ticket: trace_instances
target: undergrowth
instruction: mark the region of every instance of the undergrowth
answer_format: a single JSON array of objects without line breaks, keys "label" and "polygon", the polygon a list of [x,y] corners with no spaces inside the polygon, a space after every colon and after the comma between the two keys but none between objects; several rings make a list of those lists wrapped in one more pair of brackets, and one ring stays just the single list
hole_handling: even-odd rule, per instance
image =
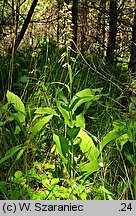
[{"label": "undergrowth", "polygon": [[[0,66],[2,69],[1,75],[0,131],[0,164],[1,168],[0,179],[0,183],[1,199],[18,199],[65,199],[78,200],[93,199],[97,200],[104,199],[112,200],[117,199],[136,199],[136,175],[135,171],[136,161],[136,152],[135,129],[136,125],[135,112],[135,104],[134,95],[127,97],[130,87],[133,88],[133,84],[130,75],[126,76],[127,67],[117,64],[113,71],[109,71],[104,64],[103,59],[99,59],[98,54],[91,53],[82,55],[79,51],[73,58],[71,52],[68,48],[69,39],[68,37],[66,45],[59,49],[55,41],[47,39],[43,37],[38,47],[32,49],[30,48],[16,52],[14,62],[14,71],[12,91],[7,91],[7,77],[10,61],[10,56],[2,57]],[[114,74],[113,79],[111,79],[109,73]],[[118,69],[122,72],[116,76]]]}]

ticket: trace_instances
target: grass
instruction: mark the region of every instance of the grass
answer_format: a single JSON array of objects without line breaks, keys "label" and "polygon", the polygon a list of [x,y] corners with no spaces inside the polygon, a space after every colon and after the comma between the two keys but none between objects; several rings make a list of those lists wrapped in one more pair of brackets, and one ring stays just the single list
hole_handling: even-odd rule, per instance
[{"label": "grass", "polygon": [[[135,128],[135,118],[130,110],[126,114],[121,108],[120,97],[122,93],[119,88],[119,84],[115,85],[115,80],[112,84],[108,79],[102,79],[104,71],[108,71],[95,54],[84,55],[86,62],[78,52],[75,62],[68,62],[71,66],[71,73],[59,63],[60,57],[65,50],[59,50],[54,41],[42,41],[35,50],[25,49],[15,54],[13,81],[12,93],[4,98],[6,74],[8,74],[10,58],[6,57],[1,60],[1,66],[3,70],[1,77],[3,84],[1,88],[0,121],[0,163],[1,169],[0,180],[1,199],[33,199],[59,199],[83,200],[88,199],[97,200],[106,199],[110,200],[131,199],[136,199],[135,170],[135,133],[133,129]],[[97,89],[102,88],[103,90],[99,92],[100,96],[97,100],[91,100],[92,104],[88,105],[90,96],[83,95],[82,101],[75,111],[69,110],[69,105],[73,96],[84,89]],[[113,127],[113,123],[118,119],[121,125],[125,123],[125,127],[120,126],[122,133],[128,135],[127,142],[122,135],[117,136],[118,130]],[[126,69],[123,68],[118,81],[125,83],[129,78],[126,74]],[[85,117],[85,135],[89,141],[89,144],[85,142],[84,137],[78,134],[84,123],[83,116]],[[105,144],[103,151],[100,151],[101,145],[104,141],[104,137],[108,137],[109,141]],[[35,113],[38,107],[44,108],[49,106],[50,110],[42,111]],[[71,116],[71,123],[67,120],[66,113]],[[72,85],[69,93],[68,88],[71,85],[69,79],[71,75]],[[114,137],[108,134],[114,129]],[[121,68],[117,64],[116,68],[117,72]],[[86,143],[88,152],[83,148]],[[128,149],[129,145],[131,145],[132,149]],[[101,152],[97,156],[97,151]],[[22,114],[25,108],[25,114]],[[97,72],[101,72],[99,76]],[[19,105],[14,101],[18,101]],[[46,118],[50,116],[50,120]],[[132,127],[129,123],[132,122]],[[40,126],[43,122],[43,127]],[[93,157],[96,157],[96,162]],[[94,63],[96,68],[94,70]]]}]

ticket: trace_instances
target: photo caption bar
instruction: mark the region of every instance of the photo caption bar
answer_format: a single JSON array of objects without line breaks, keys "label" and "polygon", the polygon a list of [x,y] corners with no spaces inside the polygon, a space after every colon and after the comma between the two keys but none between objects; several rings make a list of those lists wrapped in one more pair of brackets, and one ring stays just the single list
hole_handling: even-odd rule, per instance
[{"label": "photo caption bar", "polygon": [[28,215],[32,216],[41,215],[53,216],[51,215],[59,216],[64,215],[79,216],[81,215],[86,216],[93,215],[97,216],[101,215],[108,216],[115,216],[113,215],[120,216],[124,215],[128,216],[130,215],[132,216],[136,215],[136,201],[124,201],[88,201],[90,200],[84,201],[68,201],[64,200],[60,201],[38,201],[40,200],[34,201],[25,200],[23,201],[15,201],[11,200],[5,201],[1,200],[0,203],[0,214],[1,216],[6,215],[12,215],[19,216]]}]

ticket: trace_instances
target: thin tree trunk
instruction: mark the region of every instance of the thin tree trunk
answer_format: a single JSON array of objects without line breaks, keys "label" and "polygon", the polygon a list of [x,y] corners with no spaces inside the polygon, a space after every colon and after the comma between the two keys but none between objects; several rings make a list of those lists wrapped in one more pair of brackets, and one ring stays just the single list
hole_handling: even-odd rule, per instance
[{"label": "thin tree trunk", "polygon": [[16,22],[15,35],[17,35],[18,28],[19,24],[19,20],[20,6],[20,0],[16,0],[16,13],[15,11]]},{"label": "thin tree trunk", "polygon": [[135,13],[134,18],[132,30],[132,40],[130,54],[130,58],[129,67],[132,72],[136,72],[136,10],[135,8]]},{"label": "thin tree trunk", "polygon": [[[102,26],[102,42],[104,49],[105,47],[105,38],[106,34],[105,27],[105,13],[103,13],[102,18],[103,21]],[[106,0],[102,0],[102,8],[105,12],[106,8]]]},{"label": "thin tree trunk", "polygon": [[[97,29],[96,44],[97,42],[103,45],[102,46],[104,49],[105,47],[105,33],[106,35],[105,30],[105,12],[104,12],[106,9],[106,0],[101,0],[100,3],[99,8],[101,9],[98,14],[98,20]],[[101,50],[100,51],[101,53]]]},{"label": "thin tree trunk", "polygon": [[15,20],[15,4],[14,0],[12,0],[12,25],[14,28]]},{"label": "thin tree trunk", "polygon": [[86,37],[87,27],[87,21],[88,15],[87,17],[88,13],[87,11],[88,5],[88,1],[87,0],[83,0],[82,14],[81,12],[82,16],[81,17],[82,21],[81,19],[81,27],[82,25],[81,29],[82,27],[81,34],[81,50],[83,53],[87,39]]},{"label": "thin tree trunk", "polygon": [[115,54],[114,52],[115,52],[116,41],[117,29],[117,0],[110,0],[110,17],[109,26],[109,30],[108,45],[106,55],[106,63],[108,64],[112,63],[113,65],[113,62]]},{"label": "thin tree trunk", "polygon": [[21,42],[21,41],[23,38],[29,24],[35,8],[38,2],[38,0],[33,0],[33,2],[28,13],[23,25],[21,30],[18,36],[17,37],[16,41],[15,42],[15,50],[16,50]]},{"label": "thin tree trunk", "polygon": [[77,38],[78,24],[78,0],[73,0],[72,13],[72,23],[74,24],[73,31],[73,36],[74,34],[73,40],[76,45],[77,43]]}]

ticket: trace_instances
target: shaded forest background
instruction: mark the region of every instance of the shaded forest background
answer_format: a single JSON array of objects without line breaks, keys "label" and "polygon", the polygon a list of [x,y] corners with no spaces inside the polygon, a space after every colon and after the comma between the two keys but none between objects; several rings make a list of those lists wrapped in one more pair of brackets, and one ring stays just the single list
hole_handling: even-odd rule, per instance
[{"label": "shaded forest background", "polygon": [[[130,0],[25,0],[0,0],[0,7],[0,119],[0,138],[1,148],[0,159],[1,173],[1,199],[8,199],[123,199],[136,199],[136,175],[135,171],[136,159],[135,113],[136,95],[136,0]],[[92,152],[87,154],[82,145],[84,138],[91,139],[93,133],[93,143],[90,147]],[[44,119],[45,110],[38,110],[39,106],[52,109],[46,113],[55,117],[49,124],[49,119]],[[26,108],[25,119],[21,116],[22,110],[18,110],[21,106]],[[43,121],[42,126],[34,123],[38,118]],[[46,169],[48,182],[42,177]],[[70,143],[63,150],[62,143]],[[73,96],[83,99],[78,103]],[[109,142],[110,144],[102,155],[102,151]],[[69,146],[78,145],[75,150]],[[51,178],[55,183],[48,183]],[[81,141],[77,140],[79,134]],[[69,114],[71,119],[66,119]],[[44,122],[48,124],[44,128]],[[75,139],[77,143],[73,145]],[[78,157],[77,161],[74,156]],[[88,131],[86,136],[85,131]]]},{"label": "shaded forest background", "polygon": [[[30,49],[35,52],[44,37],[47,40],[56,42],[56,44],[61,44],[64,39],[65,41],[64,33],[65,35],[65,15],[63,11],[60,13],[63,7],[64,3],[68,4],[72,4],[72,20],[71,31],[73,31],[73,35],[72,40],[73,40],[72,47],[77,55],[78,49],[86,54],[93,52],[95,59],[100,60],[99,65],[104,65],[106,71],[100,71],[101,76],[107,79],[112,76],[118,80],[121,76],[121,71],[117,71],[116,70],[116,65],[120,65],[120,70],[124,67],[129,68],[133,74],[136,69],[136,65],[135,61],[136,57],[136,34],[135,30],[136,16],[135,1],[117,1],[113,0],[109,1],[104,0],[98,1],[48,1],[47,2],[41,1],[6,1],[2,0],[0,4],[1,12],[0,38],[1,38],[0,48],[1,52],[1,58],[5,56],[8,53],[13,55],[20,50],[24,48]],[[6,84],[6,88],[11,89],[13,76],[17,76],[14,72],[10,77],[11,80]],[[1,72],[1,82],[8,77],[8,73]],[[4,91],[5,83],[2,84]],[[91,62],[94,64],[94,61]],[[123,85],[122,79],[121,81]]]}]

